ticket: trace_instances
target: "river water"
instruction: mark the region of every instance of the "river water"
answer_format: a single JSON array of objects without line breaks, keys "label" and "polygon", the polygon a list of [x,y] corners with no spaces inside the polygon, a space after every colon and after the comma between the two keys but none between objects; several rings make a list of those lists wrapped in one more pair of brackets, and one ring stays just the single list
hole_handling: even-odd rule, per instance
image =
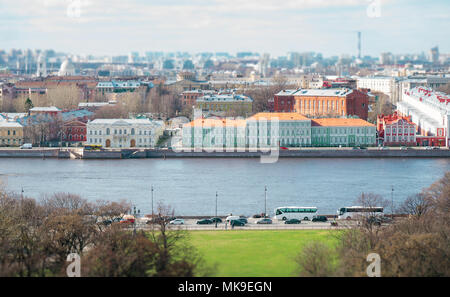
[{"label": "river water", "polygon": [[418,192],[443,176],[445,172],[450,170],[450,159],[387,158],[383,159],[364,158],[358,159],[318,159],[284,158],[273,164],[261,164],[258,159],[185,158],[181,159],[73,160],[49,159],[0,159],[0,178],[7,190],[20,193],[22,187],[26,196],[38,198],[57,192],[68,192],[78,194],[89,200],[129,200],[143,213],[151,213],[151,184],[154,188],[154,205],[161,201],[174,207],[176,215],[215,215],[215,193],[218,192],[218,214],[222,215],[231,213],[249,215],[264,212],[264,186],[267,185],[267,213],[273,213],[273,209],[279,206],[317,206],[320,214],[334,214],[339,207],[354,205],[358,195],[363,192],[377,193],[390,200],[392,185],[395,206],[401,203],[407,196]]}]

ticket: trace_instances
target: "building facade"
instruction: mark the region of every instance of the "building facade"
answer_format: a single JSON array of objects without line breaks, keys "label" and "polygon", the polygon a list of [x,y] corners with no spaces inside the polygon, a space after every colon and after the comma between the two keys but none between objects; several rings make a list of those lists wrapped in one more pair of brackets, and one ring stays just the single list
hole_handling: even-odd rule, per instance
[{"label": "building facade", "polygon": [[71,145],[75,145],[73,144],[80,145],[86,141],[86,137],[87,133],[86,123],[81,121],[75,120],[70,121],[63,124],[63,127],[62,142]]},{"label": "building facade", "polygon": [[159,122],[146,119],[97,119],[87,123],[87,137],[86,144],[99,145],[106,148],[125,148],[148,147],[154,147],[157,143],[164,130],[164,126]]},{"label": "building facade", "polygon": [[397,102],[399,97],[398,90],[398,79],[394,77],[384,76],[376,76],[374,77],[362,77],[357,79],[357,88],[359,89],[363,88],[364,89],[370,89],[371,92],[381,92],[389,96],[389,97],[393,103]]},{"label": "building facade", "polygon": [[434,91],[430,88],[426,87],[417,87],[409,90],[405,90],[402,96],[402,100],[397,105],[397,110],[400,115],[411,117],[411,121],[417,125],[417,131],[419,135],[416,137],[419,144],[427,146],[449,146],[450,116],[450,97],[443,93]]},{"label": "building facade", "polygon": [[290,146],[294,147],[307,146],[311,146],[311,120],[300,114],[290,112],[292,113],[259,113],[247,119],[247,147],[269,147]]},{"label": "building facade", "polygon": [[19,146],[23,144],[24,133],[23,132],[23,126],[20,124],[16,122],[4,121],[0,121],[0,146]]},{"label": "building facade", "polygon": [[183,126],[183,147],[214,148],[258,148],[283,147],[296,147],[367,146],[376,145],[376,126],[361,119],[337,118],[310,119],[298,113],[292,112],[290,113],[258,113],[244,120],[206,119],[198,119]]},{"label": "building facade", "polygon": [[249,97],[244,95],[232,94],[213,94],[203,96],[196,99],[196,107],[204,112],[218,113],[219,114],[233,113],[234,112],[244,114],[251,114],[252,110],[253,99]]},{"label": "building facade", "polygon": [[294,111],[309,117],[340,117],[357,116],[362,119],[366,120],[368,116],[368,108],[369,96],[364,92],[351,89],[345,88],[343,89],[301,89],[293,94],[295,102]]},{"label": "building facade", "polygon": [[362,119],[346,118],[323,118],[321,119],[313,119],[311,126],[311,145],[315,147],[325,146],[323,147],[344,146],[372,146],[376,144],[376,126]]},{"label": "building facade", "polygon": [[183,147],[190,148],[200,147],[207,148],[241,148],[245,147],[246,141],[246,124],[245,120],[213,119],[206,119],[200,118],[184,125],[182,131],[182,141]]},{"label": "building facade", "polygon": [[396,112],[392,115],[379,115],[377,118],[377,127],[379,140],[380,144],[388,146],[402,145],[403,146],[416,146],[416,125],[411,121],[411,117],[401,116]]}]

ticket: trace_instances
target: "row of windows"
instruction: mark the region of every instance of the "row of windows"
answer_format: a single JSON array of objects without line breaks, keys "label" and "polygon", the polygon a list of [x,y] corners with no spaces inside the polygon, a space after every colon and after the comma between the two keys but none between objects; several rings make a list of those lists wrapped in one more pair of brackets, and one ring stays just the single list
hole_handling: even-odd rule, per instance
[{"label": "row of windows", "polygon": [[[102,141],[102,139],[100,138],[89,138],[88,141],[90,143],[101,143]],[[147,143],[147,139],[149,144],[150,143],[152,142],[151,139],[143,138],[139,138],[138,141],[140,143]],[[125,140],[121,140],[123,139],[119,138],[119,143],[126,142],[128,142]]]},{"label": "row of windows", "polygon": [[8,136],[12,135],[16,135],[16,130],[7,130],[7,133],[3,133],[8,135]]},{"label": "row of windows", "polygon": [[[409,133],[415,133],[415,130],[413,126],[412,128],[409,128],[411,129],[406,128],[402,129],[403,128],[398,128],[398,133],[403,133],[403,131],[406,133],[408,133],[408,130],[411,132]],[[397,132],[396,128],[392,128],[392,132],[395,133]],[[390,128],[387,128],[386,131],[388,133],[390,133]]]},{"label": "row of windows", "polygon": [[[114,135],[127,135],[128,130],[126,129],[114,129]],[[90,130],[89,133],[89,135],[102,135],[102,130]],[[139,135],[151,135],[152,132],[151,131],[143,130],[145,131],[139,130]],[[106,131],[106,135],[110,135],[111,133],[111,132],[110,128],[107,128]],[[130,135],[135,135],[135,129],[133,128],[132,127]]]},{"label": "row of windows", "polygon": [[[347,134],[345,133],[354,134],[352,133],[359,134],[366,134],[371,131],[367,128],[330,128],[330,133],[333,134]],[[312,129],[312,135],[321,134],[327,134],[327,128],[316,128]]]}]

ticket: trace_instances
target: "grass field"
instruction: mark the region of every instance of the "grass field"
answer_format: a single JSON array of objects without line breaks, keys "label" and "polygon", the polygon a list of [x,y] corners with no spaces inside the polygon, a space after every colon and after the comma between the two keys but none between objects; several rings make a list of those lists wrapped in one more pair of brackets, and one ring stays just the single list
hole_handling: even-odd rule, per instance
[{"label": "grass field", "polygon": [[245,276],[295,276],[297,267],[294,260],[297,255],[305,244],[313,240],[319,240],[332,246],[337,242],[330,230],[259,230],[253,231],[235,230],[231,231],[191,231],[191,242],[202,254],[207,263],[211,265],[217,264],[217,273],[213,276],[228,276],[232,277]]}]

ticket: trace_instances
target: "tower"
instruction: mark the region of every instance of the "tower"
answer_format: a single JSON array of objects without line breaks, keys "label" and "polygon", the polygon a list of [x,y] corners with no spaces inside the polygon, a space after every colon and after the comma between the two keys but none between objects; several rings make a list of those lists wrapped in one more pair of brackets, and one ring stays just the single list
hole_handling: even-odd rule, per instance
[{"label": "tower", "polygon": [[361,59],[361,32],[359,31],[357,32],[358,40],[358,59]]},{"label": "tower", "polygon": [[36,76],[39,77],[46,77],[47,75],[46,62],[46,58],[42,51],[39,55],[37,62],[37,71]]}]

